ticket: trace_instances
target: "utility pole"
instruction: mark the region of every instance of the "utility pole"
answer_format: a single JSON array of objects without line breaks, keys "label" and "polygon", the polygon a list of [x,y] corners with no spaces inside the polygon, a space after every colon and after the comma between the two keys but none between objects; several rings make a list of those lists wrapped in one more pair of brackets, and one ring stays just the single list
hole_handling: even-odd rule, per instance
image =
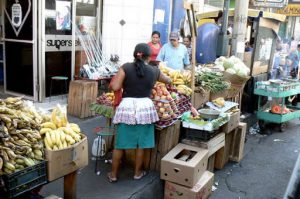
[{"label": "utility pole", "polygon": [[234,25],[232,39],[232,43],[231,54],[243,60],[244,58],[245,41],[247,26],[248,10],[249,4],[249,0],[235,0],[235,4]]}]

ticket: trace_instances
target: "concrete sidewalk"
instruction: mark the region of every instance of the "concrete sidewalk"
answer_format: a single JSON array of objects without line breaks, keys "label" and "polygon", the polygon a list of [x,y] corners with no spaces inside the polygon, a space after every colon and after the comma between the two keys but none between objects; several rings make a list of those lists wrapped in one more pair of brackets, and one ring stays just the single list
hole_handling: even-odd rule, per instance
[{"label": "concrete sidewalk", "polygon": [[[267,136],[258,134],[254,135],[247,135],[247,141],[245,145],[245,155],[241,163],[228,163],[225,168],[219,171],[215,171],[215,180],[217,187],[210,198],[215,199],[279,199],[283,196],[300,149],[300,123],[297,119],[289,123],[287,131],[283,133],[279,133],[275,131],[270,135]],[[94,166],[95,162],[90,158],[89,166],[78,172],[77,195],[79,199],[96,199],[100,198],[109,199],[126,199],[130,198],[153,199],[158,199],[163,198],[163,183],[159,178],[159,173],[155,172],[150,172],[148,176],[139,181],[134,181],[132,178],[134,169],[123,167],[120,172],[119,182],[112,184],[106,180],[106,174],[111,168],[110,164],[100,163],[101,173],[99,176],[94,173]],[[92,143],[95,137],[92,131],[95,127],[104,124],[104,119],[100,117],[96,117],[83,120],[70,117],[70,121],[78,123],[89,139],[89,148],[91,151]],[[45,186],[42,191],[42,195],[47,196],[53,194],[63,197],[63,181],[60,179]]]},{"label": "concrete sidewalk", "polygon": [[[104,118],[100,117],[96,117],[83,120],[77,118],[69,117],[69,120],[78,124],[79,124],[83,132],[87,135],[89,143],[89,165],[83,169],[78,172],[77,185],[77,199],[95,199],[99,198],[108,199],[115,199],[128,198],[133,199],[144,198],[144,199],[153,198],[154,199],[163,197],[163,182],[159,178],[159,173],[155,172],[151,172],[146,176],[140,180],[133,180],[133,168],[129,168],[124,166],[120,169],[120,176],[117,183],[109,183],[106,177],[107,172],[111,171],[111,164],[106,164],[102,161],[98,167],[101,171],[100,175],[96,175],[94,171],[95,167],[95,161],[91,157],[91,150],[93,141],[96,136],[93,132],[93,130],[95,127],[104,125]],[[59,179],[46,185],[43,189],[41,193],[44,196],[48,196],[52,194],[63,197],[63,180]]]}]

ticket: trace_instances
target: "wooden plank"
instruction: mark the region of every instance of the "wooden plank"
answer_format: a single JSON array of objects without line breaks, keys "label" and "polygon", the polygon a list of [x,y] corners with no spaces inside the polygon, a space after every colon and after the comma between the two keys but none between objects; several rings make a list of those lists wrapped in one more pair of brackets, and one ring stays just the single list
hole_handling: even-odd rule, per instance
[{"label": "wooden plank", "polygon": [[209,153],[208,156],[214,155],[213,154],[217,151],[223,147],[225,146],[225,133],[221,133],[215,136],[215,137],[211,139],[207,142],[195,140],[184,139],[183,138],[182,143],[193,146],[201,148],[208,149]]},{"label": "wooden plank", "polygon": [[244,146],[246,134],[247,124],[245,123],[239,123],[239,126],[236,132],[232,143],[230,155],[230,160],[236,162],[240,162],[242,159],[243,158]]},{"label": "wooden plank", "polygon": [[156,147],[152,148],[151,153],[150,166],[150,170],[155,170],[156,166],[156,160],[158,159],[156,159],[158,147],[159,137],[159,131],[155,130],[155,146]]},{"label": "wooden plank", "polygon": [[144,157],[143,166],[144,170],[149,170],[150,164],[151,153],[151,149],[145,149],[144,153]]},{"label": "wooden plank", "polygon": [[207,170],[211,172],[214,172],[215,158],[215,154],[211,155],[208,159]]},{"label": "wooden plank", "polygon": [[77,188],[76,189],[77,183],[77,171],[75,171],[65,176],[64,177],[64,198],[67,199],[76,199],[77,197],[76,198],[77,192],[76,194]]},{"label": "wooden plank", "polygon": [[[163,153],[164,145],[166,141],[166,139],[169,139],[166,136],[166,132],[167,128],[166,128],[161,131],[160,130],[159,138],[158,147],[156,161],[156,165],[155,170],[158,171],[160,170],[161,160],[163,158],[163,154],[161,153]],[[170,128],[169,126],[168,128]]]},{"label": "wooden plank", "polygon": [[221,148],[221,149],[216,152],[215,161],[215,168],[218,169],[222,169],[229,160],[230,150],[232,140],[233,136],[235,130],[232,131],[232,132],[225,134],[225,146]]}]

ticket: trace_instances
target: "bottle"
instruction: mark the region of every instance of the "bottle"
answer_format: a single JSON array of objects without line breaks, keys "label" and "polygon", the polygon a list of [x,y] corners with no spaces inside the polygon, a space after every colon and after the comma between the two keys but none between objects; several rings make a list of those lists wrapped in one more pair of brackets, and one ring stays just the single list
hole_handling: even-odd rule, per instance
[{"label": "bottle", "polygon": [[[102,136],[97,136],[97,138],[95,138],[92,146],[92,155],[96,157],[100,157],[99,156],[101,157],[105,155],[106,153],[106,143],[105,139],[102,138]],[[98,145],[99,143],[99,147]],[[98,152],[97,150],[98,148]]]}]

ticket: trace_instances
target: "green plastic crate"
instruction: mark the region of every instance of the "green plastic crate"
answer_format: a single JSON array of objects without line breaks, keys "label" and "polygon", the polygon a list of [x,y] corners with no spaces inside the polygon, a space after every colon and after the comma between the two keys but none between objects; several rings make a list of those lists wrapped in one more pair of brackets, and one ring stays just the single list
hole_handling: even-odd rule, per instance
[{"label": "green plastic crate", "polygon": [[31,190],[46,183],[47,183],[47,178],[46,161],[43,161],[31,167],[28,167],[24,169],[14,173],[7,175],[5,175],[1,176],[4,182],[4,188],[2,191],[6,198],[13,198]]}]

